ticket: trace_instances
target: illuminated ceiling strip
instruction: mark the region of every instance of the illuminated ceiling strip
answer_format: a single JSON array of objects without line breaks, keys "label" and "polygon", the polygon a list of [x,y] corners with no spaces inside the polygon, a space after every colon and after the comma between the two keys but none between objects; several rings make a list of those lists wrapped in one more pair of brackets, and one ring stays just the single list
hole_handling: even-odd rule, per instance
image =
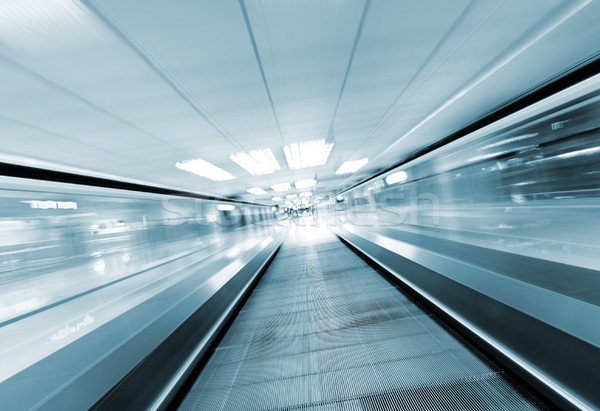
[{"label": "illuminated ceiling strip", "polygon": [[262,195],[266,194],[266,191],[261,188],[257,187],[252,187],[254,188],[248,188],[247,191],[248,192],[255,195]]},{"label": "illuminated ceiling strip", "polygon": [[361,158],[363,159],[347,161],[342,164],[335,173],[336,174],[338,175],[343,174],[347,174],[356,172],[366,164],[367,164],[368,160],[367,158]]},{"label": "illuminated ceiling strip", "polygon": [[315,179],[311,178],[311,179],[300,180],[295,182],[295,187],[298,189],[303,189],[310,188],[316,186],[317,182]]},{"label": "illuminated ceiling strip", "polygon": [[250,174],[258,176],[272,173],[281,168],[270,148],[266,149],[252,150],[248,153],[244,152],[239,152],[229,156],[230,159],[250,173]]},{"label": "illuminated ceiling strip", "polygon": [[293,143],[284,147],[284,153],[287,162],[290,169],[299,169],[324,165],[327,163],[329,156],[334,145],[334,143],[326,143],[324,139],[319,139],[297,143]]},{"label": "illuminated ceiling strip", "polygon": [[[389,185],[406,181],[408,176],[406,172],[404,171],[398,171],[398,172],[391,174],[385,178],[385,182]],[[374,187],[368,187],[371,189]]]},{"label": "illuminated ceiling strip", "polygon": [[200,176],[215,181],[226,181],[235,179],[236,177],[224,170],[202,159],[194,159],[192,160],[186,160],[175,164],[177,168]]},{"label": "illuminated ceiling strip", "polygon": [[278,184],[275,184],[270,187],[276,192],[283,192],[287,191],[291,189],[291,185],[288,183],[282,183]]}]

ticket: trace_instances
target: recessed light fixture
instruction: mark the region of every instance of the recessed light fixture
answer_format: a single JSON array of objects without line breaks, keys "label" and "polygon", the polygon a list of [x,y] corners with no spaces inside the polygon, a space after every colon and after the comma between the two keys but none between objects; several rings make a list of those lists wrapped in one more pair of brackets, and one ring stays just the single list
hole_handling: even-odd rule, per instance
[{"label": "recessed light fixture", "polygon": [[291,185],[288,183],[282,183],[278,184],[275,184],[271,186],[272,189],[277,192],[283,192],[287,191],[291,189]]},{"label": "recessed light fixture", "polygon": [[404,171],[400,171],[395,173],[391,174],[385,178],[385,182],[389,185],[406,181],[408,176],[406,172]]},{"label": "recessed light fixture", "polygon": [[266,191],[261,188],[257,187],[253,187],[255,188],[248,188],[247,191],[248,192],[255,195],[262,195],[266,194]]},{"label": "recessed light fixture", "polygon": [[251,150],[249,153],[245,152],[239,152],[228,157],[237,164],[253,175],[261,175],[270,174],[281,168],[270,148],[265,149]]},{"label": "recessed light fixture", "polygon": [[236,177],[224,170],[202,159],[193,159],[175,163],[175,166],[180,169],[200,176],[215,181],[226,181],[235,179]]},{"label": "recessed light fixture", "polygon": [[291,195],[286,195],[286,199],[292,199],[297,198],[297,194],[289,194]]},{"label": "recessed light fixture", "polygon": [[295,183],[295,187],[298,189],[304,189],[314,187],[317,183],[317,181],[316,180],[311,178],[312,179],[308,179],[297,181]]},{"label": "recessed light fixture", "polygon": [[363,159],[347,161],[342,164],[335,173],[336,175],[353,173],[357,171],[364,166],[368,162],[368,158],[361,158]]},{"label": "recessed light fixture", "polygon": [[298,195],[301,197],[308,197],[312,196],[312,192],[308,191],[309,192],[302,192]]},{"label": "recessed light fixture", "polygon": [[326,164],[334,144],[335,143],[326,143],[324,139],[319,139],[297,143],[293,143],[284,147],[284,152],[286,160],[290,169],[299,169],[323,165]]},{"label": "recessed light fixture", "polygon": [[229,204],[217,204],[217,209],[223,211],[231,211],[235,209],[235,205]]},{"label": "recessed light fixture", "polygon": [[272,201],[279,202],[284,200],[281,197],[277,196],[273,197],[272,196]]}]

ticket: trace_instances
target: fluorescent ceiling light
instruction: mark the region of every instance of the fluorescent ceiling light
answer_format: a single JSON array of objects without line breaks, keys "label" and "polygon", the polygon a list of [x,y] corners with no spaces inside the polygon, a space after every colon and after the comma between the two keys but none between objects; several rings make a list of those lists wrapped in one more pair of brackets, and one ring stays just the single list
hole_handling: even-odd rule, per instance
[{"label": "fluorescent ceiling light", "polygon": [[368,158],[361,158],[363,159],[347,161],[342,164],[335,173],[336,175],[353,173],[357,171],[361,168],[368,162]]},{"label": "fluorescent ceiling light", "polygon": [[230,155],[229,158],[253,175],[261,175],[270,174],[281,168],[270,148],[266,149],[252,150],[249,153],[245,152],[240,152]]},{"label": "fluorescent ceiling light", "polygon": [[286,195],[286,199],[293,199],[297,197],[297,194],[289,194],[291,195]]},{"label": "fluorescent ceiling light", "polygon": [[302,192],[298,195],[301,197],[308,197],[312,196],[312,192],[308,191],[309,192]]},{"label": "fluorescent ceiling light", "polygon": [[247,193],[248,192],[255,195],[262,195],[266,194],[266,191],[261,188],[257,187],[253,187],[255,188],[251,188],[247,189]]},{"label": "fluorescent ceiling light", "polygon": [[277,196],[273,197],[272,196],[272,201],[279,202],[283,200],[281,197]]},{"label": "fluorescent ceiling light", "polygon": [[217,204],[217,209],[223,211],[231,211],[235,209],[235,205],[229,204]]},{"label": "fluorescent ceiling light", "polygon": [[308,179],[297,181],[295,183],[295,187],[298,189],[302,189],[314,187],[317,183],[317,181],[316,180],[311,178],[312,179]]},{"label": "fluorescent ceiling light", "polygon": [[272,189],[277,192],[282,192],[287,191],[291,189],[291,185],[288,183],[282,183],[278,184],[275,184],[271,186]]},{"label": "fluorescent ceiling light", "polygon": [[224,170],[208,162],[201,159],[194,159],[192,160],[187,160],[182,162],[178,162],[175,164],[177,168],[200,176],[214,181],[223,181],[232,180],[236,178],[236,177]]},{"label": "fluorescent ceiling light", "polygon": [[389,185],[406,181],[407,177],[407,173],[404,171],[400,171],[390,175],[385,178],[386,183]]},{"label": "fluorescent ceiling light", "polygon": [[319,139],[297,143],[293,143],[284,147],[284,152],[288,165],[290,169],[299,169],[323,165],[326,164],[334,144],[332,143],[326,143],[324,139]]}]

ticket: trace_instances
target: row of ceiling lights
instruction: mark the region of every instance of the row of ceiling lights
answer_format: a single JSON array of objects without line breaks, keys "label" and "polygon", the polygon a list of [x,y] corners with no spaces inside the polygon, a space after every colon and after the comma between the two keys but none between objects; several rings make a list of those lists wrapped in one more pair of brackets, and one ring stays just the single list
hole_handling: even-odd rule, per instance
[{"label": "row of ceiling lights", "polygon": [[[391,185],[407,181],[408,175],[406,171],[402,170],[390,174],[385,177],[384,180],[376,180],[367,187],[367,190],[381,189],[386,184]],[[291,203],[291,200],[301,199],[304,200],[308,197],[312,196],[312,192],[308,191],[306,192],[301,192],[298,194],[290,194],[285,196],[285,199],[279,196],[272,197],[272,200],[276,202],[285,202],[285,206],[292,207],[298,204]],[[266,194],[266,191],[259,188],[252,188],[247,191],[253,194],[260,195]],[[278,189],[277,191],[286,191],[292,188],[289,183],[283,183],[285,184],[276,185]],[[221,210],[230,210],[234,209],[234,206],[230,205],[220,205],[216,206]],[[344,197],[342,195],[338,195],[335,199],[339,202],[343,201]],[[304,180],[305,182],[312,181],[316,184],[316,180],[312,179]],[[316,198],[317,202],[324,197],[320,196]],[[298,183],[300,182],[296,182],[296,187],[299,188]]]},{"label": "row of ceiling lights", "polygon": [[[295,187],[300,190],[310,188],[316,186],[317,182],[313,177],[309,179],[301,180],[294,182]],[[285,192],[291,190],[292,187],[290,183],[282,183],[276,184],[271,186],[271,189],[276,192]],[[258,195],[262,195],[266,194],[266,191],[258,187],[253,188],[249,188],[247,191],[252,194]]]},{"label": "row of ceiling lights", "polygon": [[[334,143],[328,143],[323,139],[288,144],[282,149],[290,169],[300,169],[325,165],[333,148]],[[251,174],[257,176],[273,173],[281,168],[271,149],[267,148],[236,153],[229,156],[230,159]],[[234,175],[204,160],[198,158],[175,163],[176,167],[180,169],[214,181],[224,181],[236,179]],[[368,161],[367,157],[359,160],[346,161],[336,171],[337,175],[352,173],[363,167]],[[295,186],[298,190],[313,187],[317,184],[315,179],[308,179],[295,182]],[[291,189],[291,183],[282,183],[271,186],[274,192],[284,192]],[[267,194],[265,190],[256,187],[247,190],[250,194],[261,195]]]}]

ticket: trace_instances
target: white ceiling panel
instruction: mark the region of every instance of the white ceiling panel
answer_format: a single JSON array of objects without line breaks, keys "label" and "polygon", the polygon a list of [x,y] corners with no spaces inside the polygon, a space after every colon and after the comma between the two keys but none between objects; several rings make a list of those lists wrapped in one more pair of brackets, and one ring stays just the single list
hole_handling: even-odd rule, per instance
[{"label": "white ceiling panel", "polygon": [[[270,185],[317,177],[316,192],[335,193],[475,121],[493,109],[600,51],[600,3],[587,0],[472,0],[376,1],[170,0],[127,1],[117,0],[2,0],[0,4],[0,159],[188,190],[260,200],[273,196]],[[326,165],[290,171],[282,151],[285,144],[323,138],[336,143]],[[230,154],[269,147],[282,168],[271,174],[255,177],[229,159]],[[234,181],[216,182],[177,169],[174,163],[199,157],[235,175]],[[355,174],[338,176],[334,173],[344,161],[368,157],[370,162]],[[262,187],[268,194],[257,197],[245,192],[248,187]]]},{"label": "white ceiling panel", "polygon": [[268,85],[283,134],[287,141],[297,141],[328,137],[328,132],[342,88],[357,33],[366,4],[361,1],[348,2],[330,1],[287,2],[270,2],[267,8],[264,2],[247,2],[248,15],[261,59]]},{"label": "white ceiling panel", "polygon": [[228,135],[237,136],[241,145],[249,149],[254,147],[255,141],[263,136],[270,139],[279,135],[274,117],[262,82],[258,65],[239,4],[231,1],[217,2],[177,2],[149,1],[141,8],[139,3],[113,0],[99,2],[98,11],[114,22],[118,30],[128,34],[169,78],[190,96]]}]

